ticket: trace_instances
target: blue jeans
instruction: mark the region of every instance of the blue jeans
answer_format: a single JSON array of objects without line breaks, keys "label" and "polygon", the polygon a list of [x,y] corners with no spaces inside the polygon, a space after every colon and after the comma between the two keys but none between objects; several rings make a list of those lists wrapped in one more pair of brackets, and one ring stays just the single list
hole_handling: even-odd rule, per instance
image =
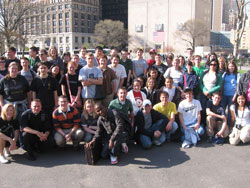
[{"label": "blue jeans", "polygon": [[[161,143],[161,144],[165,142],[166,140],[166,134],[164,130],[163,132],[162,130],[161,135],[159,138],[153,137],[152,139],[151,137],[146,135],[140,134],[140,141],[142,145],[143,148],[147,149],[151,148],[152,144],[152,142],[156,141]],[[155,131],[158,130],[162,129],[163,126],[165,131],[166,122],[165,120],[160,120],[154,124],[149,128],[146,130],[152,133],[153,135]]]},{"label": "blue jeans", "polygon": [[[205,132],[204,128],[202,124],[201,123],[197,131],[196,129],[196,133],[197,132],[199,136],[203,135]],[[182,143],[185,139],[185,129],[184,131],[183,127],[181,127],[181,131],[183,134],[183,135],[181,138]],[[190,126],[195,124],[197,121],[197,119],[195,122],[190,124],[186,125],[186,127],[190,127]]]},{"label": "blue jeans", "polygon": [[171,130],[168,132],[166,134],[167,139],[170,139],[171,134],[173,134],[178,128],[178,124],[175,122],[173,122]]},{"label": "blue jeans", "polygon": [[221,104],[223,107],[225,111],[228,106],[227,122],[227,124],[230,128],[231,124],[231,118],[230,107],[232,103],[232,100],[233,96],[227,96],[223,95],[221,102]]}]

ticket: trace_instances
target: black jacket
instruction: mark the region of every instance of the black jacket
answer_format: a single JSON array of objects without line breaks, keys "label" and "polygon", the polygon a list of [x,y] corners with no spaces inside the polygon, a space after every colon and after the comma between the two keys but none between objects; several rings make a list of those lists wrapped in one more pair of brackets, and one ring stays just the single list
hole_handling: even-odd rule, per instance
[{"label": "black jacket", "polygon": [[[154,133],[149,131],[146,131],[148,130],[144,128],[145,122],[144,116],[142,110],[140,110],[135,117],[135,126],[137,126],[137,131],[138,129],[137,133],[140,134],[146,135],[152,137],[153,137]],[[162,126],[160,130],[158,130],[162,132],[169,121],[168,118],[159,112],[153,109],[151,109],[151,111],[152,125],[160,120],[162,120],[162,118],[165,122],[164,124],[165,126]]]}]

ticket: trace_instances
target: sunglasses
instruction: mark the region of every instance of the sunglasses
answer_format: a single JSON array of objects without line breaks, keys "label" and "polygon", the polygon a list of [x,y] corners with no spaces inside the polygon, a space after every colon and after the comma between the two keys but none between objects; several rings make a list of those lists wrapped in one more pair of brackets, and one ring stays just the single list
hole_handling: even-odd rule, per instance
[{"label": "sunglasses", "polygon": [[217,66],[217,64],[210,64],[210,66]]}]

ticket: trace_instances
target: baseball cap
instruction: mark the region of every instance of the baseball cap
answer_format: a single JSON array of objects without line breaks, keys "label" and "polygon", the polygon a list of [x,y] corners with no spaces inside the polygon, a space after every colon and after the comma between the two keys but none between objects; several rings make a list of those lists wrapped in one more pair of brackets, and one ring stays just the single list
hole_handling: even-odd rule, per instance
[{"label": "baseball cap", "polygon": [[156,53],[155,49],[151,49],[150,48],[149,53]]},{"label": "baseball cap", "polygon": [[147,99],[146,98],[143,102],[143,105],[144,107],[148,105],[152,105],[151,101]]}]

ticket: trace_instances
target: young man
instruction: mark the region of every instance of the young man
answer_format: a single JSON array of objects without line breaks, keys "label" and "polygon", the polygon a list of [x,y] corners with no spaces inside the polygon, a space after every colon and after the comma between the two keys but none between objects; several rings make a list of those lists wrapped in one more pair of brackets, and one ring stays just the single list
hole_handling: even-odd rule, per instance
[{"label": "young man", "polygon": [[194,57],[194,63],[195,63],[193,67],[193,69],[198,77],[199,77],[200,79],[201,75],[205,69],[205,67],[200,65],[201,61],[201,56],[197,55]]},{"label": "young man", "polygon": [[5,68],[6,62],[6,61],[5,57],[0,57],[0,79],[3,78],[7,73],[8,75],[8,71],[6,67]]},{"label": "young man", "polygon": [[[198,135],[203,135],[204,133],[204,129],[202,125],[200,124],[201,122],[201,109],[202,111],[201,105],[199,101],[195,99],[193,99],[193,93],[192,89],[188,88],[187,87],[184,91],[185,96],[185,100],[181,101],[178,108],[180,124],[181,124],[181,130],[184,134],[187,128],[193,128]],[[186,146],[190,148],[190,144]]]},{"label": "young man", "polygon": [[122,59],[121,57],[119,64],[123,65],[125,68],[127,76],[127,78],[125,78],[123,86],[128,87],[129,87],[129,86],[131,82],[131,77],[133,69],[133,63],[128,57],[128,51],[124,49],[122,50],[121,51],[121,55]]},{"label": "young man", "polygon": [[36,160],[36,158],[34,154],[34,149],[36,148],[39,153],[42,149],[48,149],[48,147],[52,146],[53,141],[52,139],[48,139],[52,130],[52,126],[50,121],[48,117],[42,110],[42,105],[40,99],[36,99],[31,102],[31,109],[26,110],[22,115],[21,118],[21,127],[23,131],[23,141],[24,147],[27,152],[27,158],[30,160]]},{"label": "young man", "polygon": [[83,139],[84,133],[82,129],[80,128],[80,124],[81,120],[80,115],[76,108],[69,106],[68,101],[66,96],[60,96],[58,99],[59,108],[58,106],[53,113],[53,125],[56,131],[54,138],[56,143],[59,147],[63,147],[65,146],[67,142],[73,142],[73,147],[77,150],[79,149],[79,145],[81,140]]},{"label": "young man", "polygon": [[108,158],[110,155],[111,164],[117,164],[118,162],[118,156],[120,152],[122,144],[123,143],[127,143],[125,142],[129,139],[127,134],[124,130],[124,125],[125,123],[123,119],[117,111],[105,108],[102,104],[98,103],[95,106],[95,110],[96,112],[99,117],[97,123],[97,128],[96,133],[94,137],[91,142],[87,143],[86,147],[90,147],[95,144],[93,143],[100,142],[101,142],[102,146],[102,150],[101,155],[102,158]]},{"label": "young man", "polygon": [[165,128],[169,121],[168,121],[167,117],[152,108],[152,104],[150,100],[147,99],[143,101],[143,109],[138,112],[135,118],[135,125],[136,125],[138,129],[137,134],[138,132],[139,139],[141,144],[144,149],[148,149],[151,148],[152,144],[159,145],[163,144],[165,142],[166,138]]},{"label": "young man", "polygon": [[118,55],[118,50],[116,48],[112,48],[110,52],[110,59],[109,57],[107,64],[109,65],[113,62],[111,62],[113,58],[114,57]]},{"label": "young man", "polygon": [[83,67],[87,64],[86,57],[87,53],[88,53],[86,48],[85,47],[81,47],[83,48],[80,48],[79,53],[80,60],[79,64]]},{"label": "young man", "polygon": [[47,62],[48,60],[48,53],[46,49],[41,49],[39,53],[40,61],[41,62]]},{"label": "young man", "polygon": [[21,67],[20,62],[20,61],[16,56],[16,48],[14,47],[10,47],[8,50],[7,55],[8,53],[8,58],[6,60],[6,65],[5,65],[7,69],[9,65],[11,62],[16,62],[18,64],[19,68],[19,71]]},{"label": "young man", "polygon": [[169,120],[168,124],[167,124],[165,129],[167,134],[167,140],[170,141],[170,136],[178,129],[178,125],[175,121],[175,115],[177,114],[176,105],[173,103],[168,101],[169,97],[168,93],[164,91],[163,90],[160,94],[160,100],[161,102],[155,105],[154,105],[153,109],[161,113],[166,116]]},{"label": "young man", "polygon": [[[209,100],[207,103],[206,108],[206,112],[207,116],[206,121],[207,119],[207,133],[209,137],[208,140],[208,142],[212,142],[212,137],[216,135],[218,137],[226,138],[227,137],[229,133],[229,129],[227,125],[227,121],[224,108],[220,105],[221,97],[219,93],[218,92],[214,92],[212,96],[212,101]],[[215,135],[214,130],[214,129],[218,130],[218,131]]]},{"label": "young man", "polygon": [[102,71],[103,77],[103,86],[105,90],[105,95],[106,95],[104,99],[103,98],[102,103],[105,107],[109,107],[108,106],[113,99],[115,94],[116,84],[115,79],[117,78],[115,73],[111,68],[107,67],[107,60],[108,60],[106,55],[104,55],[104,56],[100,58],[100,63],[98,68]]},{"label": "young man", "polygon": [[148,66],[150,67],[157,61],[155,59],[156,53],[155,49],[150,49],[149,51],[150,59],[147,59]]},{"label": "young man", "polygon": [[134,127],[134,117],[133,106],[131,102],[131,101],[126,98],[127,96],[127,91],[125,87],[121,87],[120,89],[119,87],[117,94],[117,98],[111,101],[109,105],[109,109],[113,109],[117,110],[120,114],[124,115],[127,120],[129,121],[130,125],[130,127],[128,127],[128,132],[132,134],[131,136],[133,136],[133,131]]},{"label": "young man", "polygon": [[95,49],[94,62],[94,66],[98,67],[100,58],[104,55],[103,50],[104,49],[100,46],[97,46]]},{"label": "young man", "polygon": [[142,76],[146,76],[146,73],[148,68],[148,64],[144,58],[143,60],[143,50],[141,49],[137,49],[137,59],[135,60],[133,60],[133,75],[135,79],[138,77]]},{"label": "young man", "polygon": [[39,56],[37,55],[38,53],[38,49],[37,48],[33,46],[33,48],[32,46],[29,50],[29,57],[30,55],[29,59],[30,65],[32,69],[34,68],[37,63],[41,62]]},{"label": "young man", "polygon": [[56,80],[56,79],[51,76],[48,75],[48,67],[47,63],[44,62],[39,64],[38,70],[40,74],[35,78],[33,80],[31,84],[31,89],[33,97],[33,99],[40,99],[42,104],[42,107],[45,113],[47,113],[50,119],[51,119],[51,115],[53,111],[57,106],[57,96],[58,98],[57,90],[58,84]]},{"label": "young man", "polygon": [[21,62],[22,70],[18,73],[25,77],[29,84],[30,86],[32,81],[36,76],[36,74],[33,70],[32,71],[29,67],[30,62],[28,58],[24,57],[23,56],[20,60]]},{"label": "young man", "polygon": [[162,58],[160,54],[156,54],[155,59],[155,64],[151,65],[154,67],[158,70],[161,75],[165,75],[164,74],[168,68],[167,66],[162,63]]},{"label": "young man", "polygon": [[83,66],[78,63],[80,63],[80,59],[78,55],[76,54],[75,53],[72,57],[72,61],[74,62],[76,69],[75,71],[78,76],[79,74],[80,69],[83,67]]},{"label": "young man", "polygon": [[116,77],[117,77],[115,80],[116,84],[115,93],[117,92],[118,88],[122,87],[124,82],[124,80],[127,76],[126,71],[123,65],[119,64],[120,60],[120,59],[119,55],[115,55],[117,56],[112,57],[111,62],[112,64],[107,66],[110,68],[116,73]]},{"label": "young man", "polygon": [[92,53],[88,53],[86,57],[87,59],[87,65],[82,68],[79,73],[79,81],[81,81],[83,87],[82,92],[82,98],[85,99],[92,98],[92,100],[95,96],[96,90],[96,85],[102,85],[103,83],[103,76],[102,71],[98,68],[94,66],[94,56]]}]

